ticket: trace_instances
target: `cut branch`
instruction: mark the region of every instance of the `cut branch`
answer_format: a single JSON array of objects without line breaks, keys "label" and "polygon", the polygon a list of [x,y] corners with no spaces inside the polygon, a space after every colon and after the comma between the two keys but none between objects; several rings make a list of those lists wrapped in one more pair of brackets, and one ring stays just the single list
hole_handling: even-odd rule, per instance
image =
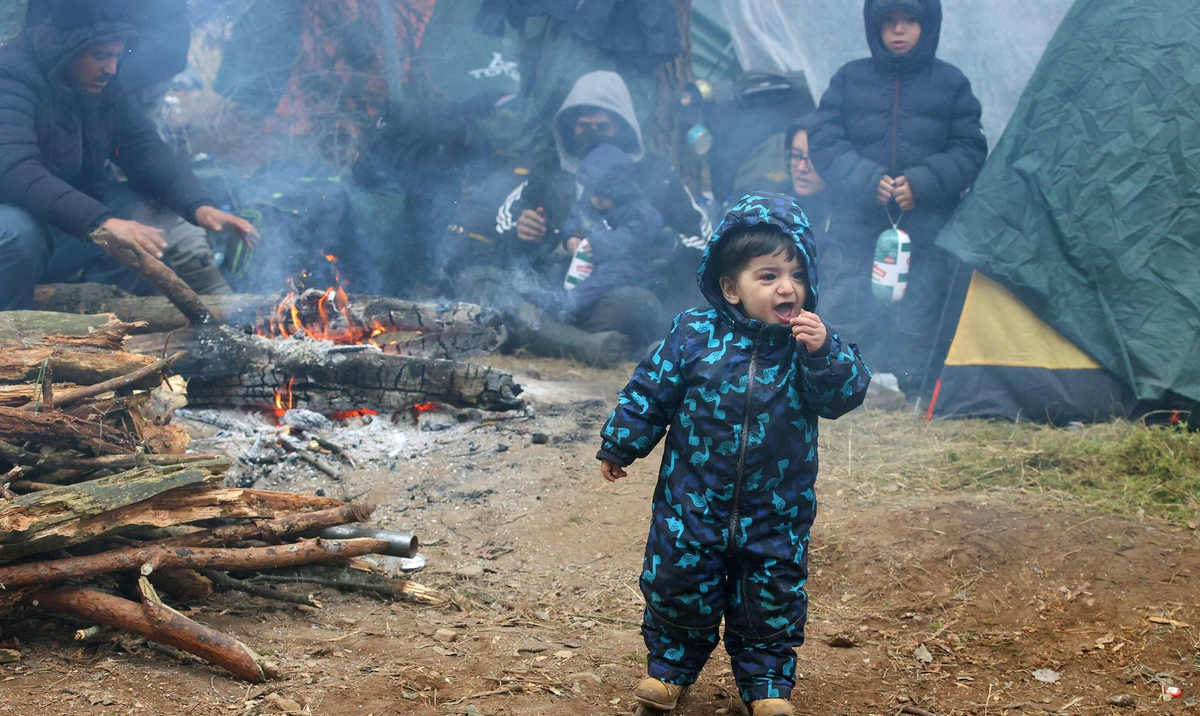
[{"label": "cut branch", "polygon": [[193,325],[207,323],[212,320],[212,314],[193,290],[164,263],[151,255],[134,242],[119,237],[106,229],[98,228],[89,237],[119,263],[141,274],[165,296]]},{"label": "cut branch", "polygon": [[311,594],[301,595],[254,584],[246,581],[234,578],[223,572],[208,570],[202,574],[216,586],[224,590],[234,590],[264,598],[288,603],[322,608],[322,606]]},{"label": "cut branch", "polygon": [[122,455],[111,455],[96,457],[79,457],[59,454],[43,455],[0,441],[0,457],[17,464],[54,470],[65,469],[90,470],[105,469],[127,469],[143,465],[165,467],[207,462],[215,460],[229,460],[225,456],[212,454]]},{"label": "cut branch", "polygon": [[39,590],[25,597],[24,602],[45,611],[67,615],[137,634],[149,640],[183,650],[252,682],[262,682],[277,675],[277,667],[234,638],[192,621],[165,605],[151,601],[139,603],[96,590],[77,586],[60,586],[54,588]]},{"label": "cut branch", "polygon": [[261,539],[278,539],[284,536],[335,525],[366,521],[374,510],[374,506],[363,502],[355,501],[334,508],[286,516],[277,519],[245,524],[227,525],[204,531],[170,539],[167,544],[175,546],[207,546]]},{"label": "cut branch", "polygon": [[[158,360],[123,376],[92,385],[63,392],[53,398],[53,405],[61,408],[107,393],[131,387],[173,365],[186,355],[186,351],[180,351],[167,358]],[[36,403],[29,403],[22,407],[26,410],[33,410]],[[47,389],[43,388],[43,405],[47,402],[45,397],[48,393]]]},{"label": "cut branch", "polygon": [[130,526],[129,511],[135,514],[153,509],[153,498],[181,487],[221,481],[230,461],[224,460],[194,464],[185,469],[165,470],[147,466],[99,479],[37,492],[0,504],[0,564],[28,555],[59,548]]},{"label": "cut branch", "polygon": [[313,539],[285,545],[240,549],[153,546],[115,550],[93,555],[19,564],[0,567],[0,583],[6,590],[34,584],[45,584],[74,579],[83,579],[114,572],[145,571],[149,569],[189,569],[231,571],[248,571],[319,563],[342,562],[354,557],[387,551],[389,543],[385,540],[366,539],[332,540]]}]

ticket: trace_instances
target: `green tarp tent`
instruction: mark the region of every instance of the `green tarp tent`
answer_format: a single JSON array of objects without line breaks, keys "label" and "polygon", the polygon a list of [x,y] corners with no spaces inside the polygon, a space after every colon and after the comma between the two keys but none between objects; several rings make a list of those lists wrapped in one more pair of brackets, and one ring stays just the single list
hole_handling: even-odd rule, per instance
[{"label": "green tarp tent", "polygon": [[[1047,49],[1006,130],[970,193],[941,235],[938,243],[1012,291],[1033,313],[1128,386],[1144,406],[1189,407],[1200,403],[1200,18],[1193,0],[1079,0],[1067,15]],[[942,376],[952,399],[954,372],[948,368]],[[953,400],[938,406],[938,414],[953,414]]]}]

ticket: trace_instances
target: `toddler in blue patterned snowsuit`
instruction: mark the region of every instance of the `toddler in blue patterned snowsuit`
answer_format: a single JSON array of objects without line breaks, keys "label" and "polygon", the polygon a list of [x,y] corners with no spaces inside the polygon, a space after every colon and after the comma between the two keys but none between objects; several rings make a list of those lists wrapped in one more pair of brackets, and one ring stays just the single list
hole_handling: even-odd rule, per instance
[{"label": "toddler in blue patterned snowsuit", "polygon": [[623,468],[646,455],[666,436],[640,585],[646,601],[642,630],[648,650],[648,676],[634,693],[644,708],[669,711],[699,673],[718,642],[720,620],[725,617],[725,641],[741,696],[755,716],[793,713],[788,700],[795,681],[796,649],[804,639],[809,531],[815,516],[818,418],[837,418],[861,404],[871,375],[854,345],[826,328],[816,313],[818,286],[815,248],[805,215],[790,196],[761,194],[745,196],[714,233],[699,271],[700,288],[712,305],[680,313],[666,339],[639,365],[602,430],[601,473],[610,481],[626,476]]}]

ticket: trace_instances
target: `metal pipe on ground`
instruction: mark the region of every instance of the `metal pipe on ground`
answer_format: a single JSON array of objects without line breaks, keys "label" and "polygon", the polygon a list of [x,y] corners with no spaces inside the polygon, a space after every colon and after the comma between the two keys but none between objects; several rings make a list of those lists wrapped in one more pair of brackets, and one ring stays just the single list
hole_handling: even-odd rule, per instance
[{"label": "metal pipe on ground", "polygon": [[389,547],[381,554],[403,558],[411,558],[417,555],[419,548],[419,539],[414,535],[407,533],[376,529],[360,525],[350,524],[344,524],[324,528],[316,533],[319,537],[338,540],[343,539],[369,538],[388,542]]}]

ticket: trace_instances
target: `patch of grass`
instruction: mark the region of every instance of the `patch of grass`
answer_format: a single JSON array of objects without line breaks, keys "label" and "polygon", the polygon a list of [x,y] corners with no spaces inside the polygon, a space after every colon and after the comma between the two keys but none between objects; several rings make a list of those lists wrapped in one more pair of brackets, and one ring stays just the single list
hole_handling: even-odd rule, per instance
[{"label": "patch of grass", "polygon": [[1131,517],[1144,510],[1145,515],[1179,521],[1194,519],[1200,512],[1200,435],[1181,428],[1148,427],[1140,423],[1116,422],[1085,426],[1077,431],[1046,426],[982,420],[922,422],[910,413],[865,409],[837,421],[822,423],[821,443],[823,471],[866,492],[881,488],[893,492],[929,490],[1023,490],[1061,499],[1077,499],[1102,512]]}]

